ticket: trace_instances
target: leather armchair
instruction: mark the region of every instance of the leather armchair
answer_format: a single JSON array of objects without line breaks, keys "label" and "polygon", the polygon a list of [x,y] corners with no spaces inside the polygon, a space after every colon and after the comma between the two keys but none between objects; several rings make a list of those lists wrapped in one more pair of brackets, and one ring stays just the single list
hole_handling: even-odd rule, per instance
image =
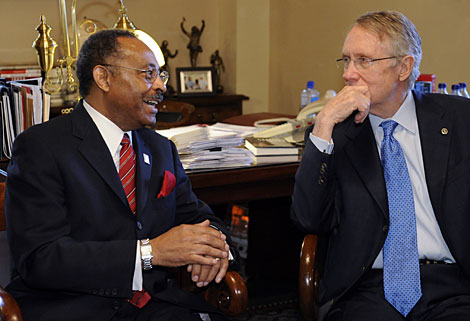
[{"label": "leather armchair", "polygon": [[177,101],[169,100],[165,100],[157,105],[158,109],[158,112],[156,116],[156,123],[153,127],[153,129],[166,129],[176,127],[190,125],[191,116],[195,109],[194,105],[188,103]]}]

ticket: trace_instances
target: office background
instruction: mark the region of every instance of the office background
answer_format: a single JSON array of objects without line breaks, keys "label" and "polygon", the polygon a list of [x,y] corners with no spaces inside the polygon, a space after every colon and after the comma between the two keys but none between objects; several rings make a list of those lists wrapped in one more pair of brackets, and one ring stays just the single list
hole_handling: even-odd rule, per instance
[{"label": "office background", "polygon": [[[298,110],[300,90],[304,87],[307,80],[314,80],[317,88],[322,94],[328,89],[341,90],[343,83],[340,70],[335,67],[335,59],[340,57],[344,38],[354,19],[365,11],[384,10],[388,9],[401,11],[413,21],[422,37],[423,57],[421,73],[435,73],[438,82],[455,83],[464,81],[470,83],[470,66],[468,53],[470,48],[470,0],[363,0],[359,1],[339,0],[165,0],[124,0],[129,16],[136,26],[150,34],[160,43],[166,39],[172,52],[178,48],[178,56],[170,61],[172,85],[176,86],[174,68],[190,66],[187,44],[189,39],[180,30],[181,18],[186,17],[185,28],[189,31],[193,25],[200,27],[202,18],[207,23],[201,39],[202,52],[198,59],[198,66],[209,66],[210,55],[218,48],[226,69],[222,77],[225,92],[243,94],[251,98],[244,103],[244,113],[260,112],[265,111],[296,114]],[[0,66],[13,65],[36,64],[36,55],[31,45],[37,35],[35,28],[39,23],[40,14],[45,14],[49,25],[54,29],[51,34],[58,43],[62,42],[58,0],[0,0]],[[98,20],[110,28],[118,18],[119,0],[77,0],[77,19],[79,24],[85,17]],[[67,7],[70,8],[71,0],[67,0]]]}]

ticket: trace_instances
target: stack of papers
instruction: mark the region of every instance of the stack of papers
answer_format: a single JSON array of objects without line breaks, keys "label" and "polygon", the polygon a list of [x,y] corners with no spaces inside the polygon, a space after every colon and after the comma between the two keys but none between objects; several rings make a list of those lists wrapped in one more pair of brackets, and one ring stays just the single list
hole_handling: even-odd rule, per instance
[{"label": "stack of papers", "polygon": [[157,130],[158,133],[166,137],[174,142],[178,150],[183,166],[186,170],[191,169],[206,169],[236,167],[245,167],[250,166],[253,161],[253,157],[251,153],[242,147],[246,137],[261,129],[256,127],[232,125],[219,123],[210,126],[204,125],[194,125],[174,128],[163,130]]},{"label": "stack of papers", "polygon": [[183,167],[187,170],[199,169],[216,168],[245,167],[250,166],[253,160],[250,152],[241,148],[223,148],[220,150],[206,150],[195,153],[182,155],[180,157]]}]

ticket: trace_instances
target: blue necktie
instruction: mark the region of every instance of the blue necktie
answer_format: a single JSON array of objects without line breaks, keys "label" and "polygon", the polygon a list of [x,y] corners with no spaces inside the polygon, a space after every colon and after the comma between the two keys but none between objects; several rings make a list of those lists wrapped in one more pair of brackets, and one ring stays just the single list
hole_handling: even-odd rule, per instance
[{"label": "blue necktie", "polygon": [[380,124],[384,131],[384,136],[381,148],[381,159],[383,167],[388,199],[390,226],[383,250],[384,258],[384,291],[386,300],[391,303],[394,308],[406,317],[421,297],[421,291],[419,265],[419,258],[417,244],[416,219],[412,187],[405,159],[400,144],[393,136],[393,132],[398,124],[392,120],[386,120]]}]

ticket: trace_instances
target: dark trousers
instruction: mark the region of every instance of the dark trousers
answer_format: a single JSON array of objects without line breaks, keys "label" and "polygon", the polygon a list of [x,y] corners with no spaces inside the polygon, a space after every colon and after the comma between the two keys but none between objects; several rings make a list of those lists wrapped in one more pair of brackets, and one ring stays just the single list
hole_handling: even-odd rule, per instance
[{"label": "dark trousers", "polygon": [[[188,308],[159,301],[151,300],[146,306],[140,309],[128,303],[123,304],[114,316],[111,321],[202,321],[198,311],[195,311]],[[214,314],[210,314],[211,321],[229,321],[221,314]]]},{"label": "dark trousers", "polygon": [[457,265],[431,264],[420,266],[421,278],[422,297],[406,318],[398,312],[385,300],[383,286],[383,270],[371,270],[361,279],[359,283],[334,305],[329,312],[325,320],[330,321],[470,321],[470,282]]}]

